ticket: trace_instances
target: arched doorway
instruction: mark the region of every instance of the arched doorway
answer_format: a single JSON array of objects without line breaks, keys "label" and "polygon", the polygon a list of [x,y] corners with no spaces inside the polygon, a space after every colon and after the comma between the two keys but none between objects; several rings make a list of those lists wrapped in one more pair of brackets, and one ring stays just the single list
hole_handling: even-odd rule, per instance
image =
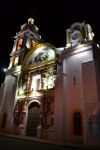
[{"label": "arched doorway", "polygon": [[37,135],[37,127],[40,123],[40,104],[38,102],[34,101],[29,105],[28,110],[28,116],[27,121],[26,134],[27,136],[31,136],[36,137]]}]

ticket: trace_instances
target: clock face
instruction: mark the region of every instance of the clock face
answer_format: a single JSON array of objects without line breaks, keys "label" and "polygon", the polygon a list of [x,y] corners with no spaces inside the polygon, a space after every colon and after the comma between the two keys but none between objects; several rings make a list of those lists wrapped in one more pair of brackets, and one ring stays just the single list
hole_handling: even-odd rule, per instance
[{"label": "clock face", "polygon": [[71,34],[71,39],[74,40],[80,39],[81,38],[81,34],[80,31],[76,30]]},{"label": "clock face", "polygon": [[78,30],[74,30],[71,34],[71,42],[72,46],[74,46],[78,45],[81,41],[82,36],[80,31]]}]

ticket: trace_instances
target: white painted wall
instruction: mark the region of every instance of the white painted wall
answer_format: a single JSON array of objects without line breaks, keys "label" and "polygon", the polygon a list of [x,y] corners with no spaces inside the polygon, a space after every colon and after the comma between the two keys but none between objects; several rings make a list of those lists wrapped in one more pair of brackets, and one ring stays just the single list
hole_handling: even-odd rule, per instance
[{"label": "white painted wall", "polygon": [[[88,83],[87,84],[85,83],[84,78],[86,78],[84,74],[83,64],[87,63],[88,62],[92,62],[93,60],[93,56],[92,47],[88,49],[79,53],[75,53],[75,51],[63,54],[63,65],[59,67],[61,69],[59,70],[58,71],[58,77],[56,82],[55,101],[55,131],[57,140],[70,141],[74,140],[79,141],[84,141],[84,134],[86,137],[85,123],[86,125],[86,118],[84,118],[85,114],[85,110],[86,96],[87,94],[88,96],[88,89],[86,94],[86,87],[88,88],[89,86],[90,90],[90,94],[87,98],[87,101],[89,96],[89,99],[93,98],[93,101],[98,99],[97,92],[96,79],[95,68],[93,69],[90,68],[90,70],[91,76],[89,77],[90,76],[86,77],[90,79]],[[76,111],[82,112],[83,126],[82,136],[74,136],[73,133],[72,128],[73,130],[73,119],[72,121],[73,113]],[[94,86],[94,87],[90,85],[91,81]],[[76,83],[74,83],[74,77],[76,81]],[[92,92],[91,94],[91,90],[92,88]]]},{"label": "white painted wall", "polygon": [[16,80],[13,76],[9,75],[10,76],[6,76],[5,79],[4,84],[5,82],[5,87],[2,101],[1,112],[1,118],[0,116],[1,121],[0,122],[2,122],[4,112],[5,113],[7,113],[6,128],[7,128],[11,127],[12,121],[13,112],[14,106],[15,97],[16,87],[17,83],[16,85]]}]

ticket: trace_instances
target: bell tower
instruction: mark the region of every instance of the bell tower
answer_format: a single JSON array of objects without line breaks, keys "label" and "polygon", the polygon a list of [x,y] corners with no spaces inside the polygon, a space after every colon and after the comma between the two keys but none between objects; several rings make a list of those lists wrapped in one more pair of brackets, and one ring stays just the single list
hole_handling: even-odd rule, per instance
[{"label": "bell tower", "polygon": [[80,23],[81,22],[77,22],[73,24],[72,24],[70,28],[66,30],[66,47],[68,48],[77,46],[81,44],[84,44],[88,42],[93,40],[94,34],[92,31],[92,29],[90,25],[84,22]]},{"label": "bell tower", "polygon": [[39,30],[37,26],[34,24],[34,20],[33,18],[29,18],[27,23],[26,23],[22,25],[21,24],[21,28],[19,32],[17,32],[14,38],[14,43],[12,51],[10,55],[11,56],[10,61],[10,63],[8,69],[10,69],[15,66],[21,65],[22,62],[24,58],[28,51],[30,51],[30,49],[36,46],[39,42],[41,38],[42,37],[38,34],[38,30]]}]

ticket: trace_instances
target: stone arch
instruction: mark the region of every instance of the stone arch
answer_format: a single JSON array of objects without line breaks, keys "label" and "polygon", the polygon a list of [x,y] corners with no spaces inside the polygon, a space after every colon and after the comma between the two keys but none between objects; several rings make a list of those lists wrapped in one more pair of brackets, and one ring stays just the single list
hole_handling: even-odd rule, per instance
[{"label": "stone arch", "polygon": [[27,107],[29,107],[33,102],[37,102],[40,106],[41,105],[40,101],[36,99],[33,99],[35,100],[31,100],[28,104]]}]

